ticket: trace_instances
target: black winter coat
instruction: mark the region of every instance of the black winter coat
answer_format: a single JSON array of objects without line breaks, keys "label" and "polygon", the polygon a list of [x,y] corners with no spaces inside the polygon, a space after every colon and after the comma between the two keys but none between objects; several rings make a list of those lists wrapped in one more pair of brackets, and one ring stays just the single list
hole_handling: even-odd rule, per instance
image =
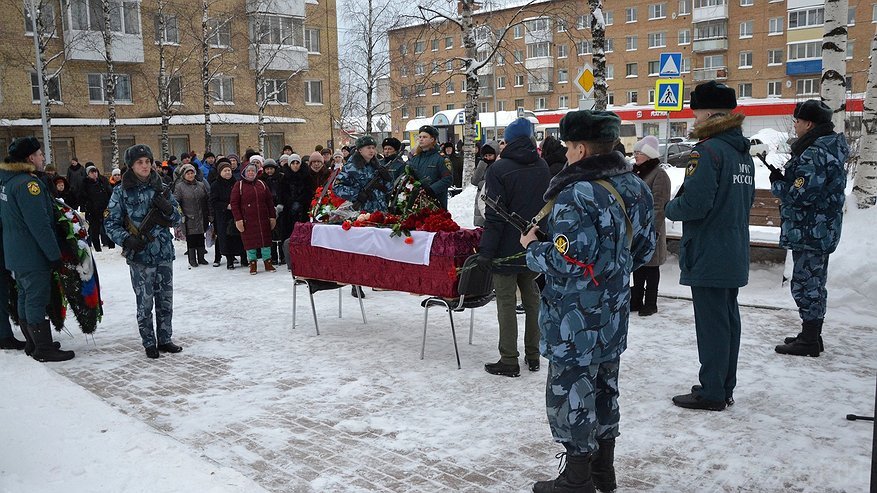
[{"label": "black winter coat", "polygon": [[542,151],[542,157],[546,162],[548,164],[552,177],[557,175],[564,167],[567,161],[566,154],[566,148],[556,139],[552,137],[547,137],[543,144]]},{"label": "black winter coat", "polygon": [[[500,158],[488,167],[485,178],[484,193],[501,204],[510,212],[514,212],[528,220],[536,215],[545,204],[543,197],[551,178],[547,163],[538,155],[535,145],[528,137],[520,137],[508,143]],[[478,253],[494,260],[525,252],[520,243],[521,233],[497,214],[493,208],[487,206],[485,210],[485,222]],[[526,259],[522,256],[513,260],[505,261],[499,266],[495,266],[492,270],[499,273],[518,273],[527,271]]]},{"label": "black winter coat", "polygon": [[286,174],[287,193],[289,198],[290,212],[293,222],[308,222],[308,213],[313,196],[313,190],[311,187],[311,179],[308,171],[305,166],[301,166],[297,172],[287,169]]},{"label": "black winter coat", "polygon": [[[214,214],[214,224],[217,237],[217,245],[221,254],[231,256],[242,255],[244,251],[239,234],[230,237],[226,234],[229,227],[229,222],[233,222],[233,217],[231,211],[228,207],[230,203],[232,189],[237,181],[233,178],[226,180],[220,176],[211,186],[209,199],[211,203]],[[234,230],[234,225],[230,227]]]},{"label": "black winter coat", "polygon": [[83,183],[83,193],[81,197],[81,204],[87,213],[95,217],[103,218],[104,211],[107,209],[113,188],[108,179],[102,175],[98,175],[97,179],[86,178]]}]

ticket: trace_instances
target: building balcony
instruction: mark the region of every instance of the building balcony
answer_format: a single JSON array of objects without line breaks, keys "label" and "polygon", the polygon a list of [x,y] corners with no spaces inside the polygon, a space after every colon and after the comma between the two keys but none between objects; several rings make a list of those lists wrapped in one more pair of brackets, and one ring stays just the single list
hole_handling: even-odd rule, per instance
[{"label": "building balcony", "polygon": [[[64,35],[65,39],[70,40],[75,39],[75,42],[65,43],[65,56],[68,60],[97,61],[105,61],[103,34],[97,31],[65,30]],[[124,34],[115,32],[112,39],[112,55],[114,62],[123,63],[142,63],[144,59],[143,37],[139,34]]]},{"label": "building balcony", "polygon": [[525,68],[528,70],[549,69],[553,69],[554,65],[554,57],[539,57],[537,58],[527,58],[524,62]]},{"label": "building balcony", "polygon": [[494,88],[490,86],[482,86],[480,87],[479,88],[479,98],[493,98],[494,96]]},{"label": "building balcony", "polygon": [[247,11],[251,13],[256,12],[270,14],[275,14],[285,16],[300,17],[305,18],[305,0],[246,0]]},{"label": "building balcony", "polygon": [[534,31],[526,31],[524,38],[526,44],[542,42],[553,42],[553,35],[554,33],[552,29],[546,29],[548,30]]},{"label": "building balcony", "polygon": [[[263,66],[267,64],[266,70],[271,70],[293,72],[308,70],[308,53],[306,48],[298,46],[278,45],[260,45],[260,59]],[[249,50],[250,62],[250,69],[256,70],[255,54],[255,46],[250,46]]]},{"label": "building balcony", "polygon": [[821,74],[822,72],[822,59],[811,59],[809,60],[787,61],[786,64],[786,74],[790,76]]},{"label": "building balcony", "polygon": [[728,48],[728,40],[725,36],[721,38],[712,38],[696,40],[693,41],[692,50],[693,52],[698,53],[718,51],[726,51]]},{"label": "building balcony", "polygon": [[727,67],[715,67],[711,68],[692,69],[693,80],[696,82],[714,80],[724,80],[728,78],[728,72]]},{"label": "building balcony", "polygon": [[554,88],[553,82],[548,81],[544,82],[528,83],[528,93],[534,94],[537,93],[548,93],[553,92]]},{"label": "building balcony", "polygon": [[692,21],[694,23],[704,22],[714,20],[726,20],[729,18],[728,7],[728,3],[722,5],[696,8],[693,10]]}]

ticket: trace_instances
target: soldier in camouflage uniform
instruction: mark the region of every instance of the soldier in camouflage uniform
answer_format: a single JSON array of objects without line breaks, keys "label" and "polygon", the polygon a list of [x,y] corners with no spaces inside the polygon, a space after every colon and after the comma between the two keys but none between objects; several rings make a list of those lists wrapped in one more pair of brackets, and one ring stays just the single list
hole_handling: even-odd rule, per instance
[{"label": "soldier in camouflage uniform", "polygon": [[[382,166],[376,157],[376,141],[371,136],[367,135],[357,139],[356,144],[357,150],[343,167],[336,178],[333,188],[334,193],[340,197],[354,203],[355,209],[368,212],[381,211],[386,212],[388,208],[388,193],[392,186],[392,177],[389,169]],[[369,184],[377,174],[379,178],[371,187]]]},{"label": "soldier in camouflage uniform", "polygon": [[553,204],[548,223],[547,241],[538,241],[535,229],[521,237],[528,267],[545,275],[547,285],[542,292],[540,315],[541,336],[540,351],[549,361],[546,398],[548,420],[555,440],[566,448],[566,468],[556,480],[536,482],[533,492],[575,492],[612,491],[616,484],[613,464],[615,439],[619,435],[618,374],[620,355],[626,348],[630,298],[629,281],[631,272],[649,261],[655,248],[652,195],[647,185],[632,173],[632,167],[613,147],[619,136],[620,119],[612,112],[575,111],[566,115],[560,122],[561,137],[567,144],[567,159],[571,163],[552,179],[544,198]]},{"label": "soldier in camouflage uniform", "polygon": [[425,125],[419,128],[418,139],[418,145],[415,149],[413,155],[408,162],[408,166],[423,186],[430,189],[437,199],[442,208],[447,208],[448,196],[448,189],[452,183],[451,163],[450,159],[440,154],[440,149],[436,143],[438,138],[438,130],[430,125]]},{"label": "soldier in camouflage uniform", "polygon": [[843,134],[834,132],[831,109],[821,101],[809,100],[797,105],[794,114],[795,119],[794,128],[798,138],[792,146],[792,157],[785,167],[785,173],[775,170],[771,172],[772,193],[781,200],[781,228],[780,245],[792,251],[794,263],[791,290],[802,319],[802,330],[797,336],[787,338],[784,344],[776,346],[775,351],[782,354],[818,356],[825,349],[821,336],[827,296],[826,284],[829,255],[835,250],[840,240],[846,180],[845,165],[849,150]]},{"label": "soldier in camouflage uniform", "polygon": [[[153,156],[150,147],[138,143],[125,151],[125,162],[128,168],[121,179],[121,185],[114,188],[108,208],[109,212],[105,225],[107,233],[114,242],[123,245],[123,253],[126,257],[137,302],[137,322],[147,358],[158,358],[160,352],[175,353],[182,351],[182,347],[172,343],[173,275],[172,263],[175,257],[172,235],[168,227],[181,225],[182,219],[179,206],[173,195],[167,192],[159,174],[152,169]],[[129,224],[138,229],[152,208],[161,215],[162,220],[147,231],[140,231],[137,236],[128,229]],[[153,305],[155,305],[155,326],[157,330],[157,341],[152,318]]]}]

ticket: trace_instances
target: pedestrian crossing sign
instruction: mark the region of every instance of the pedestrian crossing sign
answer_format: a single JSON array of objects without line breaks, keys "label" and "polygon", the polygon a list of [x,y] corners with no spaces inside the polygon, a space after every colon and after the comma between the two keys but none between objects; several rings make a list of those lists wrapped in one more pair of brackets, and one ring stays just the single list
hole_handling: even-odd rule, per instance
[{"label": "pedestrian crossing sign", "polygon": [[683,79],[660,79],[656,81],[655,100],[654,107],[656,111],[681,111],[683,104]]}]

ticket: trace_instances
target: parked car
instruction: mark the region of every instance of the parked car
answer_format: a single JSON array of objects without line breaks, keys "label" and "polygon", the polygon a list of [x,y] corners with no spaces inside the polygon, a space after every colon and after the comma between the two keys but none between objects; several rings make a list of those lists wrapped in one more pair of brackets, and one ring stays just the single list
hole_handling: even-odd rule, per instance
[{"label": "parked car", "polygon": [[750,144],[751,146],[749,151],[751,156],[756,156],[763,153],[766,154],[768,151],[768,146],[764,142],[759,139],[755,138],[750,138]]},{"label": "parked car", "polygon": [[671,143],[669,146],[669,154],[665,161],[665,150],[668,148],[663,144],[659,145],[660,160],[673,166],[682,168],[687,167],[690,154],[694,146],[684,143]]}]

